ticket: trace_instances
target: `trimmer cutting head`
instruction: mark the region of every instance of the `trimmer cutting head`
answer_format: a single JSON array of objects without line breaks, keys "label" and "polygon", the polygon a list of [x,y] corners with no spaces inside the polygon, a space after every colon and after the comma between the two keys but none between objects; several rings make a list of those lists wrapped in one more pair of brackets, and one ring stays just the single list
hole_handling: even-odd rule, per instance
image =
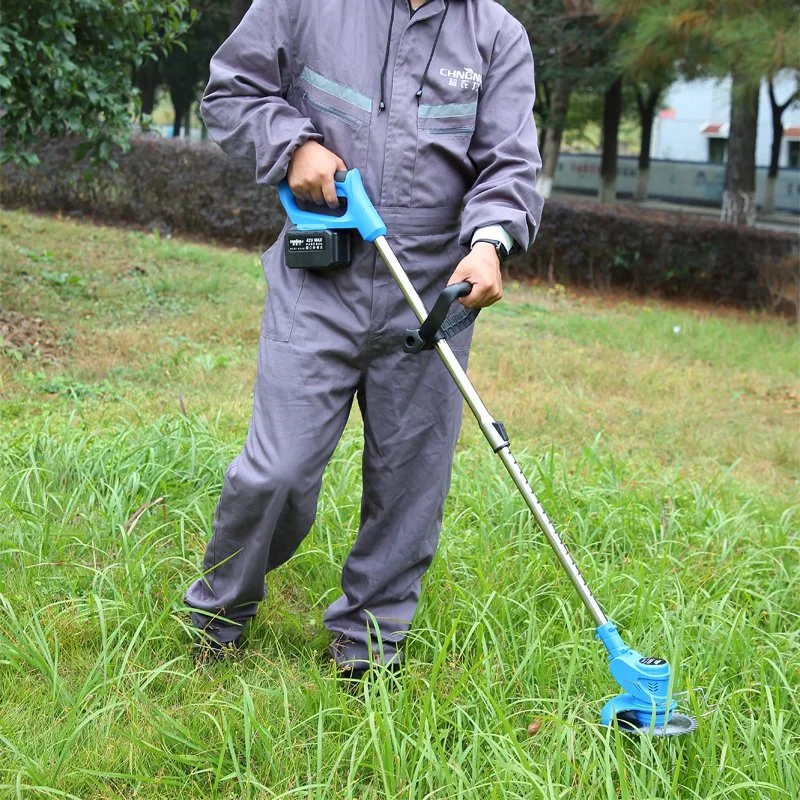
[{"label": "trimmer cutting head", "polygon": [[616,717],[619,729],[627,733],[640,735],[665,736],[676,736],[692,732],[699,726],[695,717],[673,712],[665,725],[655,725],[651,728],[649,724],[643,726],[636,712],[619,712]]},{"label": "trimmer cutting head", "polygon": [[659,736],[673,736],[693,732],[698,726],[695,718],[676,712],[677,702],[669,696],[671,668],[665,659],[643,656],[625,645],[613,623],[608,622],[597,629],[597,634],[609,652],[611,674],[623,689],[623,693],[607,702],[601,711],[601,724],[610,726],[616,718],[620,730],[630,733]]}]

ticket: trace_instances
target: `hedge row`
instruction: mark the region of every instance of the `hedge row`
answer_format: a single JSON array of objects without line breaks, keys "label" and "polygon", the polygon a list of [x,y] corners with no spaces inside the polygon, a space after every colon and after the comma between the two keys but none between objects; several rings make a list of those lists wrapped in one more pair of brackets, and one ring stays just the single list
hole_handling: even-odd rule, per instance
[{"label": "hedge row", "polygon": [[282,226],[284,217],[273,188],[254,184],[252,171],[228,157],[212,142],[193,143],[150,136],[135,137],[128,154],[115,154],[119,169],[94,168],[88,173],[86,163],[75,163],[73,158],[76,142],[64,139],[45,141],[35,149],[41,164],[27,170],[4,166],[0,201],[7,206],[81,214],[99,221],[130,223],[158,229],[163,233],[174,232],[250,246],[266,247],[272,242]]},{"label": "hedge row", "polygon": [[690,297],[730,304],[796,311],[800,286],[800,238],[795,234],[766,229],[736,228],[711,219],[681,213],[652,211],[629,205],[605,205],[589,202],[560,202],[551,200],[547,203],[537,243],[517,268],[522,276],[535,276],[568,284],[579,284],[597,287],[624,287],[637,292],[678,297]]},{"label": "hedge row", "polygon": [[[639,292],[698,298],[750,306],[795,305],[800,276],[797,235],[761,229],[737,229],[695,216],[647,211],[631,206],[549,200],[536,244],[529,253],[510,262],[514,276],[601,287],[622,287]],[[7,206],[81,214],[103,221],[131,223],[259,248],[268,246],[282,227],[284,216],[273,189],[253,184],[252,170],[224,155],[213,143],[190,143],[145,136],[136,138],[129,153],[118,157],[119,169],[99,168],[86,181],[84,165],[73,163],[74,142],[63,140],[48,141],[36,149],[42,164],[26,171],[4,166],[0,200]]]}]

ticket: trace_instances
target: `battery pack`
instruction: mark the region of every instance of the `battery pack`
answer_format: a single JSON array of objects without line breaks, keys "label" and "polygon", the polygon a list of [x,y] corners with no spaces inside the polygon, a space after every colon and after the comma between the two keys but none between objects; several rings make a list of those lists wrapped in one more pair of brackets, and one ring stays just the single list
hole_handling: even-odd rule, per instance
[{"label": "battery pack", "polygon": [[290,228],[284,238],[284,251],[286,266],[295,269],[318,269],[339,268],[347,266],[351,263],[351,230],[301,230]]}]

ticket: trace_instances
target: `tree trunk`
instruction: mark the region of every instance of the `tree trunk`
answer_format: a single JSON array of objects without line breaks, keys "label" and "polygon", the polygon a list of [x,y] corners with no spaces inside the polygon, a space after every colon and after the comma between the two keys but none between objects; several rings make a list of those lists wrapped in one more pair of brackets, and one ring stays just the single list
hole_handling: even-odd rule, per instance
[{"label": "tree trunk", "polygon": [[721,220],[729,224],[740,226],[754,226],[756,209],[755,198],[755,151],[760,84],[748,82],[734,73],[731,92],[731,115],[728,150],[722,205]]},{"label": "tree trunk", "polygon": [[782,114],[785,107],[781,107],[777,102],[774,93],[773,80],[769,80],[769,93],[773,134],[765,197],[764,211],[767,215],[775,212],[775,204],[776,186],[779,167],[780,148],[783,136]]},{"label": "tree trunk", "polygon": [[231,32],[238,26],[251,4],[251,0],[232,0],[229,15],[229,29]]},{"label": "tree trunk", "polygon": [[603,125],[603,135],[599,198],[601,202],[614,202],[616,198],[616,183],[619,127],[622,110],[622,78],[618,77],[606,90],[604,98]]},{"label": "tree trunk", "polygon": [[662,91],[661,87],[649,88],[646,96],[642,95],[640,89],[636,86],[636,97],[641,127],[640,150],[638,162],[637,183],[634,199],[637,203],[647,201],[650,167],[650,154],[652,143],[652,137],[655,114]]},{"label": "tree trunk", "polygon": [[768,174],[765,187],[764,204],[762,210],[765,215],[773,214],[775,212],[776,202],[777,176],[773,176]]},{"label": "tree trunk", "polygon": [[180,135],[181,127],[181,110],[175,106],[174,111],[174,120],[172,137],[177,139]]},{"label": "tree trunk", "polygon": [[158,68],[158,62],[148,60],[139,68],[134,71],[134,84],[139,89],[141,101],[141,106],[140,113],[143,115],[151,115],[153,111],[155,101],[155,97],[159,79]]},{"label": "tree trunk", "polygon": [[555,80],[550,98],[550,113],[542,153],[543,167],[537,182],[537,189],[544,198],[550,198],[557,168],[566,116],[568,109],[571,90],[570,83],[564,78],[560,77]]},{"label": "tree trunk", "polygon": [[550,100],[550,91],[547,81],[541,81],[536,83],[536,100],[534,108],[535,115],[538,114],[540,119],[540,124],[537,124],[538,145],[540,154],[544,151],[545,138],[549,120],[551,107]]},{"label": "tree trunk", "polygon": [[178,138],[183,130],[184,135],[188,137],[190,128],[190,114],[192,102],[192,98],[191,89],[180,83],[176,83],[170,86],[170,96],[175,115],[175,120],[173,130],[173,138]]},{"label": "tree trunk", "polygon": [[768,214],[774,213],[777,178],[778,177],[780,152],[783,136],[783,129],[782,116],[787,107],[796,101],[798,97],[798,92],[793,93],[782,105],[778,103],[775,96],[773,82],[771,78],[768,85],[770,103],[772,115],[772,131],[773,135],[771,149],[770,162],[766,187],[764,212]]}]

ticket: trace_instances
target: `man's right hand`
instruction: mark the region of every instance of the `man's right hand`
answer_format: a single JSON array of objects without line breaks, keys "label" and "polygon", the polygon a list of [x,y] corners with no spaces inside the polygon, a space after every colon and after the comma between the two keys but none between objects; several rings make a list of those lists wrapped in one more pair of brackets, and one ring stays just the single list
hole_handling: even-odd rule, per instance
[{"label": "man's right hand", "polygon": [[338,207],[339,203],[334,184],[334,173],[347,169],[342,159],[316,141],[309,140],[296,149],[290,161],[287,176],[288,184],[294,195],[299,200],[312,202],[320,205],[325,203],[332,208]]}]

